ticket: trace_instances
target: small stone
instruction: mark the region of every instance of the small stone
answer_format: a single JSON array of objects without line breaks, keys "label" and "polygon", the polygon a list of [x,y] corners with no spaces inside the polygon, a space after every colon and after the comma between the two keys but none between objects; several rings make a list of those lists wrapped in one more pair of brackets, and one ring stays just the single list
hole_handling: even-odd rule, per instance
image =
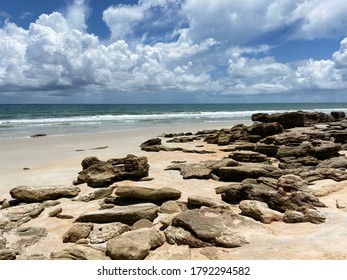
[{"label": "small stone", "polygon": [[73,219],[75,218],[71,215],[65,214],[57,214],[56,217],[60,219]]},{"label": "small stone", "polygon": [[181,209],[176,202],[177,201],[165,201],[161,206],[159,211],[160,213],[169,214],[177,213],[181,212]]},{"label": "small stone", "polygon": [[138,221],[133,224],[132,229],[132,230],[136,230],[144,228],[150,228],[154,226],[152,222],[146,219],[142,219]]},{"label": "small stone", "polygon": [[74,243],[81,239],[87,238],[92,230],[93,229],[93,225],[91,224],[75,223],[63,236],[63,242],[66,243]]},{"label": "small stone", "polygon": [[0,249],[0,260],[14,260],[16,259],[16,255],[14,251],[11,249]]},{"label": "small stone", "polygon": [[59,214],[62,213],[63,208],[62,210],[62,208],[58,208],[48,213],[48,216],[51,217],[55,217]]}]

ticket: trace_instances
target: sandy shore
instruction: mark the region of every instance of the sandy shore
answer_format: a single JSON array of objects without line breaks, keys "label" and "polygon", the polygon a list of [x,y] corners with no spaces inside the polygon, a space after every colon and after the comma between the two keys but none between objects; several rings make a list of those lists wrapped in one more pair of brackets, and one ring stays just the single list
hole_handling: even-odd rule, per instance
[{"label": "sandy shore", "polygon": [[[120,132],[53,137],[45,137],[0,141],[0,201],[4,199],[10,199],[9,191],[16,186],[25,185],[71,185],[81,168],[81,161],[88,156],[95,156],[102,160],[124,157],[128,154],[134,154],[138,156],[146,156],[150,165],[150,172],[149,176],[155,179],[149,182],[138,182],[122,181],[116,185],[129,185],[149,187],[153,188],[172,187],[183,192],[180,201],[186,201],[188,196],[197,194],[219,200],[221,196],[216,194],[215,188],[228,183],[209,180],[183,180],[178,171],[162,171],[174,160],[184,160],[190,163],[194,163],[210,159],[220,159],[229,153],[220,151],[217,145],[207,144],[203,142],[179,143],[180,148],[194,149],[198,143],[204,145],[204,149],[215,151],[215,154],[186,154],[178,151],[153,153],[141,151],[139,145],[143,142],[164,133],[193,132],[203,129],[230,127],[234,124],[217,123],[191,129],[185,126],[171,127],[167,130],[155,128],[150,129]],[[319,210],[328,218],[325,223],[317,225],[309,223],[289,224],[275,222],[266,226],[270,234],[260,234],[250,246],[229,249],[225,248],[193,249],[191,255],[192,259],[347,259],[347,213],[336,208],[336,199],[347,202],[347,181],[338,183],[343,185],[340,190],[320,199],[329,207]],[[24,227],[43,227],[47,229],[49,234],[35,244],[26,248],[25,255],[42,254],[48,257],[52,251],[58,250],[67,245],[62,243],[62,235],[73,225],[73,220],[47,219],[47,214],[53,209],[46,209],[39,217],[21,226]],[[72,202],[66,199],[60,199],[65,213],[75,217],[89,210],[97,209],[98,205],[96,201],[87,204],[82,202]],[[327,184],[329,180],[315,183],[314,188],[319,188]],[[88,192],[92,189],[81,184],[81,195]],[[173,147],[179,145],[174,143],[164,144]],[[239,208],[235,207],[234,211],[239,212]],[[6,236],[10,242],[12,237]]]}]

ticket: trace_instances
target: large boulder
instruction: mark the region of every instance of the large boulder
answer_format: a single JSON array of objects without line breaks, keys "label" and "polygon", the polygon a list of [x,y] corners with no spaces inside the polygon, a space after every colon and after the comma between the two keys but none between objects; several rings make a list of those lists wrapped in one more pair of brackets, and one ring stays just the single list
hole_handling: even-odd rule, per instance
[{"label": "large boulder", "polygon": [[181,192],[175,189],[168,187],[157,189],[143,187],[133,186],[120,186],[116,188],[115,194],[118,196],[124,198],[137,199],[153,201],[174,200],[180,198],[181,194]]},{"label": "large boulder", "polygon": [[282,113],[277,113],[273,114],[261,113],[253,114],[252,117],[252,121],[269,122],[277,122],[286,129],[291,128],[297,127],[301,127],[305,125],[305,113],[301,112],[286,112]]},{"label": "large boulder", "polygon": [[279,123],[275,122],[270,122],[272,123],[255,123],[252,125],[248,127],[248,133],[251,135],[258,135],[262,137],[266,137],[272,135],[278,134],[282,132],[283,132],[283,128]]},{"label": "large boulder", "polygon": [[109,240],[106,245],[107,250],[106,252],[108,256],[112,259],[119,260],[140,260],[145,258],[149,253],[151,249],[154,249],[164,244],[165,240],[164,235],[157,230],[153,228],[146,228],[127,232],[121,235]]},{"label": "large boulder", "polygon": [[144,177],[148,177],[149,167],[147,157],[138,157],[134,155],[128,155],[124,158],[120,158],[110,159],[105,162],[98,159],[94,157],[90,157],[86,158],[82,161],[82,165],[83,169],[79,174],[78,179],[73,183],[76,184],[87,183],[88,186],[93,187],[106,187],[117,181],[126,180],[138,180]]},{"label": "large boulder", "polygon": [[79,187],[72,186],[50,185],[45,186],[21,186],[13,188],[10,193],[13,198],[27,202],[41,202],[47,200],[53,200],[58,199],[64,197],[74,197],[78,195],[80,191]]},{"label": "large boulder", "polygon": [[117,207],[115,208],[98,210],[87,212],[83,214],[76,219],[76,222],[81,222],[88,223],[86,222],[99,223],[104,223],[119,222],[124,223],[128,225],[133,225],[137,221],[141,219],[147,219],[152,221],[158,216],[159,207],[153,204],[149,203],[144,203],[142,204],[133,205],[127,206]]}]

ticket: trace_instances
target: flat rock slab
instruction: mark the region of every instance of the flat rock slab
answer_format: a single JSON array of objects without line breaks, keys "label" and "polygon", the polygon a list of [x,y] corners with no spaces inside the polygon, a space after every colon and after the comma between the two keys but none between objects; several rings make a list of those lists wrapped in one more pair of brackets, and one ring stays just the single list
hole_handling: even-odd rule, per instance
[{"label": "flat rock slab", "polygon": [[44,207],[41,203],[33,203],[33,204],[13,206],[13,207],[8,208],[0,210],[0,231],[1,229],[5,231],[6,231],[19,226],[39,216],[45,208]]},{"label": "flat rock slab", "polygon": [[269,166],[265,168],[262,166],[258,167],[254,165],[255,166],[246,166],[226,167],[222,167],[219,169],[220,175],[220,179],[223,181],[241,181],[245,179],[251,178],[268,177],[278,177],[278,174],[274,174],[275,169],[271,166]]},{"label": "flat rock slab", "polygon": [[133,186],[120,186],[116,188],[115,194],[120,197],[124,198],[139,199],[152,201],[173,200],[180,198],[181,194],[181,192],[175,189],[167,187],[158,189],[149,188]]},{"label": "flat rock slab", "polygon": [[116,223],[112,223],[103,225],[96,225],[94,229],[90,234],[89,237],[90,243],[94,244],[103,243],[113,238],[118,236],[131,229],[131,227],[125,224],[120,223],[118,222],[114,222]]},{"label": "flat rock slab", "polygon": [[133,225],[137,221],[143,219],[147,219],[152,221],[158,216],[159,207],[153,204],[149,203],[140,204],[128,206],[124,206],[115,208],[98,210],[87,212],[83,214],[76,219],[76,222],[108,223],[117,222],[123,223],[129,225]]},{"label": "flat rock slab", "polygon": [[172,225],[176,227],[180,227],[187,229],[195,235],[195,236],[203,241],[207,242],[216,246],[227,247],[238,247],[249,243],[248,236],[247,234],[251,228],[253,231],[255,228],[259,232],[263,230],[262,226],[253,221],[236,214],[229,210],[208,208],[196,209],[183,212],[177,215],[172,221]]},{"label": "flat rock slab", "polygon": [[51,259],[56,260],[110,260],[110,258],[106,256],[104,252],[91,246],[85,245],[80,245],[74,244],[60,251],[54,252],[51,253]]},{"label": "flat rock slab", "polygon": [[27,202],[41,202],[47,200],[53,200],[58,199],[64,197],[74,197],[78,195],[81,190],[77,187],[73,186],[51,185],[45,186],[21,186],[13,188],[10,192],[11,196],[16,199]]}]

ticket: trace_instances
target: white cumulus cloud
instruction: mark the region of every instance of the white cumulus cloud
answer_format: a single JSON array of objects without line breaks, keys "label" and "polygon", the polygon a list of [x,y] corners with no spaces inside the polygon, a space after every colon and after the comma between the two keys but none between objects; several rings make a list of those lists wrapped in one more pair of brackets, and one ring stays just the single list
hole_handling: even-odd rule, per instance
[{"label": "white cumulus cloud", "polygon": [[[189,0],[141,0],[135,5],[125,5],[111,6],[103,12],[103,19],[111,31],[111,38],[107,43],[99,41],[97,36],[87,33],[86,21],[90,12],[86,1],[76,0],[68,6],[64,14],[57,12],[41,15],[26,30],[8,21],[0,29],[0,95],[11,92],[46,92],[48,96],[58,91],[99,92],[166,92],[194,92],[221,95],[271,94],[305,90],[347,90],[347,38],[343,39],[338,50],[332,54],[331,59],[320,60],[308,59],[294,63],[281,63],[268,54],[274,46],[270,43],[257,45],[250,43],[257,38],[279,30],[286,29],[286,40],[297,39],[310,39],[333,36],[344,32],[347,27],[343,15],[347,10],[347,5],[336,0],[328,1],[317,0],[307,1],[301,0],[293,1],[287,0],[277,1],[259,0],[255,1]],[[334,5],[339,8],[325,15]],[[319,19],[325,24],[320,26]]]}]

